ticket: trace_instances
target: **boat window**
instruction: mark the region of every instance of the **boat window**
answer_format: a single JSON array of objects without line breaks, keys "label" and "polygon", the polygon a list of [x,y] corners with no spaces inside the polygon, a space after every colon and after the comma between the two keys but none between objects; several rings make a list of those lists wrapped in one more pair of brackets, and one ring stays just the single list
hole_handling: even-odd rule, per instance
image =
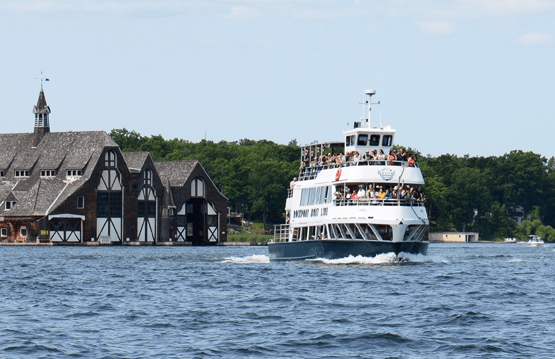
[{"label": "boat window", "polygon": [[317,187],[316,189],[315,200],[315,204],[319,204],[320,202],[320,195],[322,187]]},{"label": "boat window", "polygon": [[384,135],[383,138],[382,142],[382,146],[384,146],[388,147],[392,145],[392,136],[390,135]]},{"label": "boat window", "polygon": [[326,199],[328,191],[328,187],[322,187],[322,190],[321,190],[319,203],[321,204],[326,203]]},{"label": "boat window", "polygon": [[316,188],[310,188],[309,190],[309,194],[308,205],[313,205],[315,200],[315,192]]},{"label": "boat window", "polygon": [[332,199],[332,192],[333,192],[331,188],[332,187],[328,187],[327,198],[327,203],[331,203]]},{"label": "boat window", "polygon": [[306,206],[308,202],[308,191],[307,189],[303,189],[301,193],[301,199],[300,206]]},{"label": "boat window", "polygon": [[358,136],[358,140],[357,145],[362,146],[366,146],[368,141],[368,135],[366,134],[361,134]]},{"label": "boat window", "polygon": [[346,136],[346,146],[354,146],[355,144],[355,135],[350,135]]},{"label": "boat window", "polygon": [[373,146],[379,146],[380,135],[371,135],[370,140],[370,145]]}]

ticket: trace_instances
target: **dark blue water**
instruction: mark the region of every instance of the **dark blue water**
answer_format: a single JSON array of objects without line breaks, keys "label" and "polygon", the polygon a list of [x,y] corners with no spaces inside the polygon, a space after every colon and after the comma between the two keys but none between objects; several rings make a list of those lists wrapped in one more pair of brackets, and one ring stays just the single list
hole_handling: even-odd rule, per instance
[{"label": "dark blue water", "polygon": [[408,256],[404,262],[388,255],[375,259],[355,259],[348,261],[316,261],[269,263],[265,247],[205,248],[179,247],[86,247],[0,247],[0,358],[206,358],[213,357],[346,358],[476,358],[555,357],[555,246],[529,248],[514,244],[431,244],[428,256]]}]

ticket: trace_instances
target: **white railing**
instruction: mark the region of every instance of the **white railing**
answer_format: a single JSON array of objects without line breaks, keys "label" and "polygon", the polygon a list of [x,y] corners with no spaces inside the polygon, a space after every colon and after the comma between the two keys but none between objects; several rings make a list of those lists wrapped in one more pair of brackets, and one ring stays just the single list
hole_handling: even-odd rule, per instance
[{"label": "white railing", "polygon": [[396,199],[337,199],[333,201],[335,206],[405,206],[424,207],[425,202],[421,201],[405,199],[398,200]]},{"label": "white railing", "polygon": [[300,181],[313,179],[317,176],[318,172],[324,169],[330,169],[347,167],[354,166],[384,165],[393,166],[400,166],[407,167],[418,168],[418,164],[414,162],[414,166],[409,166],[409,161],[403,161],[375,160],[363,160],[359,161],[350,161],[339,164],[335,163],[319,165],[314,166],[312,165],[300,169],[300,173],[298,179]]},{"label": "white railing", "polygon": [[274,225],[274,235],[273,242],[286,242],[288,241],[289,233],[289,224],[281,224],[277,225]]}]

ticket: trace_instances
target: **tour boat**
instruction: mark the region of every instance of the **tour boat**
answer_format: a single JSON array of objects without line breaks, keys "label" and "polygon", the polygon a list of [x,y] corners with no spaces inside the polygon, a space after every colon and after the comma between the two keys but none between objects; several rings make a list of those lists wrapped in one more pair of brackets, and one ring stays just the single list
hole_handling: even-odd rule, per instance
[{"label": "tour boat", "polygon": [[[365,124],[362,120],[355,122],[353,128],[343,132],[344,141],[315,143],[301,147],[301,168],[299,177],[292,182],[286,202],[286,223],[274,226],[274,239],[268,244],[270,261],[321,258],[334,259],[352,256],[372,257],[384,253],[394,253],[427,254],[429,243],[426,238],[429,223],[420,188],[425,182],[417,162],[400,156],[370,159],[358,155],[384,152],[386,157],[393,148],[393,141],[396,131],[389,126],[371,126],[370,118],[373,90],[366,90],[368,114]],[[334,162],[322,160],[324,155]],[[339,156],[346,154],[353,156]]]}]

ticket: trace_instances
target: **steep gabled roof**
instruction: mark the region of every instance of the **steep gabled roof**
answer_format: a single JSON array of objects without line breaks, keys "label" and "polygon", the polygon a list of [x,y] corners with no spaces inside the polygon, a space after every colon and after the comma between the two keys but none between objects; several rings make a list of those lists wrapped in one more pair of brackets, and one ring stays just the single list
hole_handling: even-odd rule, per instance
[{"label": "steep gabled roof", "polygon": [[27,149],[31,144],[33,140],[33,134],[27,133],[23,133],[19,134],[0,134],[0,169],[4,170],[8,168],[12,163],[16,157],[17,154],[23,149]]},{"label": "steep gabled roof", "polygon": [[122,152],[122,154],[131,172],[140,172],[142,169],[147,159],[150,155],[149,152],[144,151],[146,152]]},{"label": "steep gabled roof", "polygon": [[[17,198],[17,203],[10,211],[5,211],[4,215],[15,216],[47,215],[49,211],[53,210],[83,185],[91,176],[97,163],[105,148],[118,148],[118,146],[105,131],[83,131],[81,132],[52,132],[47,134],[36,148],[32,147],[33,134],[0,134],[0,164],[7,164],[2,168],[5,172],[6,183],[10,183],[12,188],[7,192],[8,185],[0,186],[0,201],[4,200],[9,192]],[[14,170],[32,170],[31,177],[20,180],[13,177]],[[82,170],[82,178],[71,180],[66,180],[66,170]],[[40,179],[40,170],[58,170],[56,178]]]},{"label": "steep gabled roof", "polygon": [[192,172],[196,166],[200,164],[196,159],[192,161],[168,161],[154,162],[158,173],[165,186],[169,182],[170,185],[174,187],[183,187]]}]

